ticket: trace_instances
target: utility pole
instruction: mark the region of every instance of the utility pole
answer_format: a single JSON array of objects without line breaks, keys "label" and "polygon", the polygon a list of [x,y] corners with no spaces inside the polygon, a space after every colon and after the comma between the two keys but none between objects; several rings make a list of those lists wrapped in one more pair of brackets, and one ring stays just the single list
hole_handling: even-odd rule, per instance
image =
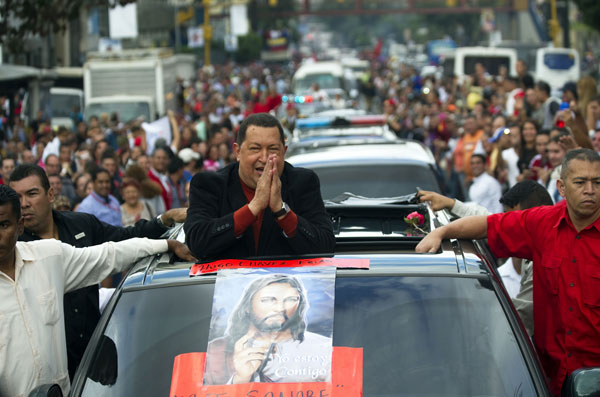
[{"label": "utility pole", "polygon": [[550,0],[551,18],[548,22],[549,33],[555,47],[559,48],[559,42],[558,44],[560,29],[560,25],[558,21],[557,14],[556,0]]},{"label": "utility pole", "polygon": [[174,33],[175,47],[175,51],[176,53],[179,49],[181,40],[180,36],[180,32],[178,20],[178,12],[179,8],[177,2],[174,2]]},{"label": "utility pole", "polygon": [[204,23],[203,27],[204,47],[204,62],[205,66],[210,65],[210,56],[212,33],[212,29],[210,25],[210,10],[211,0],[203,0],[204,12]]}]

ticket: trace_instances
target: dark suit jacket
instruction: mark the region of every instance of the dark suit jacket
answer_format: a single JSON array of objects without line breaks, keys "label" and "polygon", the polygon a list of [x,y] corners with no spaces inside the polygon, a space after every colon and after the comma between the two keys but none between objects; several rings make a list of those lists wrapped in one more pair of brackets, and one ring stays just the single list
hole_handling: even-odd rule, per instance
[{"label": "dark suit jacket", "polygon": [[282,198],[298,217],[297,231],[292,239],[286,237],[269,208],[265,210],[258,243],[259,247],[256,253],[252,226],[238,238],[234,235],[233,213],[248,203],[243,191],[238,171],[238,163],[234,163],[216,172],[202,172],[193,177],[190,187],[190,204],[184,226],[187,245],[197,258],[206,261],[221,259],[237,259],[255,256],[299,255],[306,254],[331,255],[334,251],[335,243],[330,216],[326,213],[321,195],[318,177],[312,170],[294,167],[286,162],[281,178],[282,188]]}]

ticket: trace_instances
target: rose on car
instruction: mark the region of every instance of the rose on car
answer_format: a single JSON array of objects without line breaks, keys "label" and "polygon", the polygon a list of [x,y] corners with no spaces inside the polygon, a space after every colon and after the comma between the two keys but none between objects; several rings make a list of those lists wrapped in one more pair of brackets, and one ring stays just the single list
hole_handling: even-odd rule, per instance
[{"label": "rose on car", "polygon": [[409,213],[405,218],[404,217],[405,222],[412,226],[420,226],[424,225],[425,221],[425,216],[416,211]]},{"label": "rose on car", "polygon": [[419,227],[425,225],[425,216],[417,211],[413,211],[404,218],[405,222],[413,229],[417,230],[423,234],[427,234],[428,232]]}]

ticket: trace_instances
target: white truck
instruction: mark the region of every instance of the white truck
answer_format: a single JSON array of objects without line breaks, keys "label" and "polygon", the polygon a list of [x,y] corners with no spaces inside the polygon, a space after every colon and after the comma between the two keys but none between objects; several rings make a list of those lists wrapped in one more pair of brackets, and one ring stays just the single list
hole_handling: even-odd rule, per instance
[{"label": "white truck", "polygon": [[84,66],[85,120],[94,115],[99,116],[103,113],[112,114],[116,112],[119,116],[119,120],[125,122],[135,119],[142,119],[146,121],[153,121],[158,117],[165,116],[168,110],[174,110],[176,103],[176,89],[177,69],[181,70],[180,62],[191,62],[193,68],[194,58],[184,59],[176,57],[169,49],[137,49],[105,53],[90,53]]}]

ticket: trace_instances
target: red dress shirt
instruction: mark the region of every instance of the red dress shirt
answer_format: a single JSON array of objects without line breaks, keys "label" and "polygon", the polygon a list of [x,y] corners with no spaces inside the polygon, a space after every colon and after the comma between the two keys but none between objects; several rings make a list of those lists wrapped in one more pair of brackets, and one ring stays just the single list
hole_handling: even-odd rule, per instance
[{"label": "red dress shirt", "polygon": [[533,260],[534,343],[554,395],[559,395],[562,384],[568,374],[578,368],[600,366],[600,219],[578,233],[570,220],[565,201],[553,206],[545,206],[519,211],[491,215],[487,219],[489,247],[497,257],[518,257]]}]

